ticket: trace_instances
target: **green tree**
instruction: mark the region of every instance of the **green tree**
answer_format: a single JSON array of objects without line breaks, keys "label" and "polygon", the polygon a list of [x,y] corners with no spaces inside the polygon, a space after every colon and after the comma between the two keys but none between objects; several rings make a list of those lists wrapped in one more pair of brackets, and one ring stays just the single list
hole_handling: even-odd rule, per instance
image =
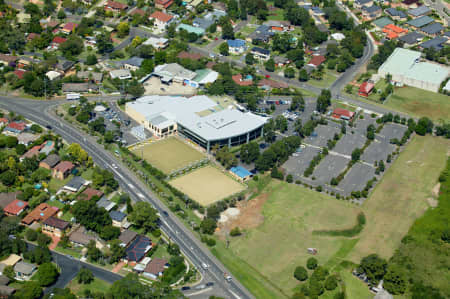
[{"label": "green tree", "polygon": [[98,61],[96,56],[95,54],[91,54],[87,56],[86,60],[86,64],[89,65],[93,65],[97,64]]},{"label": "green tree", "polygon": [[336,278],[333,274],[326,279],[326,280],[324,285],[326,290],[330,291],[336,289],[337,285],[338,285],[337,282]]},{"label": "green tree", "polygon": [[271,58],[266,62],[265,63],[265,69],[269,72],[274,72],[275,70],[275,63],[273,59]]},{"label": "green tree", "polygon": [[294,275],[295,278],[300,281],[305,281],[308,277],[308,273],[306,269],[303,266],[299,266],[295,268]]},{"label": "green tree", "polygon": [[129,221],[131,221],[135,226],[139,228],[143,228],[145,232],[149,232],[153,231],[158,228],[159,216],[158,218],[157,211],[147,202],[137,202],[134,206],[133,212],[129,215]]},{"label": "green tree", "polygon": [[253,65],[255,63],[255,59],[253,55],[254,54],[248,53],[245,56],[245,61],[247,65]]},{"label": "green tree", "polygon": [[42,289],[37,282],[33,281],[29,281],[24,283],[22,287],[14,294],[14,298],[21,299],[36,299],[41,297],[43,293]]},{"label": "green tree", "polygon": [[407,282],[405,278],[405,276],[402,270],[398,267],[394,265],[390,266],[389,266],[387,271],[383,278],[383,288],[387,290],[390,294],[396,295],[403,294],[406,290]]},{"label": "green tree", "polygon": [[0,181],[6,186],[12,186],[14,183],[16,179],[16,175],[13,171],[9,170],[6,171],[0,174]]},{"label": "green tree", "polygon": [[114,240],[110,242],[110,253],[109,257],[110,259],[109,261],[111,264],[117,262],[123,257],[125,256],[126,250],[125,248],[120,245],[122,241],[118,240]]},{"label": "green tree", "polygon": [[312,270],[316,269],[318,265],[318,261],[314,257],[310,257],[309,259],[308,257],[307,264],[307,268],[311,270]]},{"label": "green tree", "polygon": [[353,162],[357,162],[360,158],[362,153],[362,150],[358,148],[354,149],[351,155],[352,159]]},{"label": "green tree", "polygon": [[26,239],[29,241],[33,242],[37,240],[38,234],[35,230],[29,228],[29,230],[28,228],[25,234]]},{"label": "green tree", "polygon": [[227,19],[222,25],[222,38],[227,40],[230,39],[234,39],[234,30],[231,23],[229,19]]},{"label": "green tree", "polygon": [[77,276],[77,280],[79,284],[89,284],[94,280],[94,276],[91,271],[91,270],[88,269],[83,267],[78,273]]},{"label": "green tree", "polygon": [[120,233],[120,228],[110,225],[106,226],[104,226],[100,232],[100,237],[105,240],[107,241],[118,238],[121,232]]},{"label": "green tree", "polygon": [[201,232],[203,233],[212,235],[217,227],[217,224],[215,220],[210,218],[204,218],[201,223],[200,226]]},{"label": "green tree", "polygon": [[128,35],[130,30],[129,24],[125,22],[120,22],[117,27],[117,31],[118,35],[120,38],[124,37]]},{"label": "green tree", "polygon": [[45,263],[41,265],[40,265],[37,272],[38,281],[40,286],[46,286],[50,285],[55,282],[57,278],[59,275],[58,269],[56,267],[53,263]]},{"label": "green tree", "polygon": [[284,72],[284,76],[287,78],[294,78],[296,73],[294,68],[290,67],[287,67]]},{"label": "green tree", "polygon": [[322,113],[325,113],[327,109],[331,104],[331,93],[329,90],[325,89],[323,89],[317,100],[316,110]]},{"label": "green tree", "polygon": [[223,56],[228,56],[229,54],[229,47],[227,42],[222,42],[224,43],[220,44],[219,49],[220,54],[225,55]]},{"label": "green tree", "polygon": [[360,265],[360,269],[365,273],[371,284],[376,285],[383,278],[386,273],[387,267],[387,262],[376,254],[372,254],[363,258],[362,259]]},{"label": "green tree", "polygon": [[30,128],[31,131],[36,134],[38,133],[42,133],[43,131],[42,127],[37,124],[33,124]]},{"label": "green tree", "polygon": [[417,134],[423,136],[427,134],[428,133],[432,133],[434,125],[432,121],[428,118],[427,117],[423,117],[421,118],[420,118],[415,127],[415,130]]},{"label": "green tree", "polygon": [[304,82],[308,81],[309,80],[309,76],[306,70],[305,69],[301,69],[299,73],[299,81]]},{"label": "green tree", "polygon": [[240,229],[238,228],[240,227],[237,227],[233,228],[230,232],[230,236],[234,237],[236,236],[240,236],[242,233]]},{"label": "green tree", "polygon": [[145,91],[145,89],[141,83],[134,79],[135,80],[130,81],[128,85],[127,86],[127,93],[131,94],[134,97],[139,97],[143,95]]},{"label": "green tree", "polygon": [[15,272],[13,266],[6,266],[3,271],[2,273],[11,280],[14,280],[15,278]]}]

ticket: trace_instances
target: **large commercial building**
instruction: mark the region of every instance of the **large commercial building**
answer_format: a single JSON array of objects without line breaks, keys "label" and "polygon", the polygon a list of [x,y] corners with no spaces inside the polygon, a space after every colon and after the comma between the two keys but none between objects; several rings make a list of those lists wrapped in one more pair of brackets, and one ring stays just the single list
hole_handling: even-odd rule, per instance
[{"label": "large commercial building", "polygon": [[400,48],[396,48],[386,61],[381,65],[378,71],[379,75],[384,78],[389,74],[392,76],[392,81],[402,85],[406,85],[423,89],[435,92],[438,92],[441,84],[450,74],[450,69],[449,67],[427,61],[421,58],[421,52]]},{"label": "large commercial building", "polygon": [[236,109],[231,105],[228,107],[224,107],[217,102],[204,95],[187,98],[175,96],[145,96],[134,101],[126,104],[126,113],[149,130],[156,136],[160,138],[164,138],[171,135],[180,134],[190,139],[204,148],[209,152],[210,148],[217,144],[220,146],[234,146],[246,143],[263,135],[263,127],[267,119],[249,112],[242,112]]}]

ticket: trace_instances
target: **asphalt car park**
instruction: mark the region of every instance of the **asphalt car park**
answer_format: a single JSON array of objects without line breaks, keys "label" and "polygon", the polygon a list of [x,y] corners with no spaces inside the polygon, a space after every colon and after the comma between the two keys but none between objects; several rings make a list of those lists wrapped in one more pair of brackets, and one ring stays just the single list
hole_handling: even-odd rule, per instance
[{"label": "asphalt car park", "polygon": [[334,135],[340,133],[340,129],[333,126],[327,125],[318,125],[311,136],[306,137],[304,140],[305,143],[308,144],[321,147],[326,147],[327,145],[327,141],[334,138]]},{"label": "asphalt car park", "polygon": [[345,196],[350,195],[352,191],[362,191],[365,187],[368,181],[375,176],[375,168],[363,163],[359,162],[354,164],[343,179],[337,187],[342,190]]},{"label": "asphalt car park", "polygon": [[329,184],[331,179],[338,176],[346,167],[350,159],[340,156],[329,154],[324,158],[320,162],[316,167],[311,177],[315,177],[315,182],[320,185],[325,184]]},{"label": "asphalt car park", "polygon": [[350,132],[347,129],[347,133],[341,137],[341,138],[337,143],[333,150],[334,151],[341,154],[350,156],[353,151],[357,148],[362,148],[364,145],[366,141],[366,136],[360,133],[356,132]]},{"label": "asphalt car park", "polygon": [[301,152],[297,152],[290,156],[288,160],[282,166],[285,171],[290,174],[296,179],[300,178],[308,167],[311,161],[320,151],[320,149],[314,147],[306,146],[307,147],[301,148]]},{"label": "asphalt car park", "polygon": [[385,138],[388,142],[392,139],[396,138],[400,140],[403,136],[407,129],[407,127],[403,125],[392,123],[388,123],[384,125],[382,130],[380,131],[379,135]]},{"label": "asphalt car park", "polygon": [[364,116],[363,117],[362,119],[360,118],[357,119],[354,127],[355,131],[360,131],[358,132],[363,133],[367,132],[367,127],[371,124],[377,126],[376,122],[376,118],[371,117],[371,115],[367,114],[360,114]]},{"label": "asphalt car park", "polygon": [[379,138],[376,138],[365,150],[361,158],[362,160],[367,162],[370,163],[374,163],[375,161],[386,160],[388,155],[392,153],[395,150],[396,146],[392,144],[390,144],[387,140]]}]

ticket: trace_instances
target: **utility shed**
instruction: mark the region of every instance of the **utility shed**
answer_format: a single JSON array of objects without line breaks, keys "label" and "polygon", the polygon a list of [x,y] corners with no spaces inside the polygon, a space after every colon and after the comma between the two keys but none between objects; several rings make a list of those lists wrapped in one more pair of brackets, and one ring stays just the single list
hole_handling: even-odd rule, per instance
[{"label": "utility shed", "polygon": [[421,52],[409,50],[401,48],[396,48],[386,61],[381,65],[378,71],[379,75],[384,78],[389,74],[392,76],[392,81],[393,81],[401,85],[406,85],[423,89],[435,92],[438,92],[440,85],[450,74],[450,69],[449,67],[427,61],[421,58]]}]

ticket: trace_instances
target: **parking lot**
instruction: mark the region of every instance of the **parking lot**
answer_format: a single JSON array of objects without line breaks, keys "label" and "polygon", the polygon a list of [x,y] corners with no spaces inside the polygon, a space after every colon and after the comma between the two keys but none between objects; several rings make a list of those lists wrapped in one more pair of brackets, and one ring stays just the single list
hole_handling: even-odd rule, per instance
[{"label": "parking lot", "polygon": [[376,118],[371,117],[371,115],[365,113],[361,115],[363,115],[363,119],[359,118],[357,119],[355,123],[354,130],[360,132],[361,134],[365,134],[367,131],[367,127],[371,124],[377,126],[376,122]]},{"label": "parking lot", "polygon": [[330,154],[323,159],[315,169],[313,173],[312,177],[315,177],[315,182],[320,185],[325,184],[329,184],[331,179],[338,176],[346,167],[350,159],[345,158],[341,156],[338,156]]},{"label": "parking lot", "polygon": [[358,162],[352,166],[352,167],[348,172],[345,177],[338,186],[338,190],[339,189],[343,190],[343,194],[346,196],[350,195],[352,191],[362,191],[365,187],[368,181],[375,176],[375,168],[363,163]]},{"label": "parking lot", "polygon": [[300,178],[308,167],[312,159],[318,154],[320,150],[313,147],[307,146],[298,153],[295,153],[289,157],[288,161],[285,162],[282,167],[288,173],[293,175],[295,179]]},{"label": "parking lot", "polygon": [[[395,145],[391,144],[387,141],[384,139],[380,138],[376,138],[365,150],[361,158],[362,160],[367,162],[370,163],[374,163],[375,161],[386,160],[388,155],[392,153],[395,149]],[[381,140],[376,140],[379,139]]]},{"label": "parking lot", "polygon": [[407,129],[407,127],[403,125],[393,123],[389,123],[384,125],[383,129],[381,130],[379,134],[380,136],[385,138],[388,143],[391,139],[392,139],[396,138],[400,140],[403,136]]},{"label": "parking lot", "polygon": [[350,156],[353,151],[357,148],[362,148],[364,145],[366,141],[366,136],[357,132],[351,133],[347,128],[347,134],[344,135],[338,142],[333,150],[333,151],[337,152],[341,154]]},{"label": "parking lot", "polygon": [[322,147],[326,147],[327,145],[327,141],[334,138],[334,135],[340,133],[340,129],[329,124],[330,125],[318,125],[311,136],[309,136],[304,139],[304,143],[316,146]]},{"label": "parking lot", "polygon": [[197,89],[193,87],[181,84],[182,83],[171,83],[170,85],[161,83],[161,80],[157,77],[152,77],[146,81],[143,85],[145,90],[144,95],[192,95],[196,93]]}]

